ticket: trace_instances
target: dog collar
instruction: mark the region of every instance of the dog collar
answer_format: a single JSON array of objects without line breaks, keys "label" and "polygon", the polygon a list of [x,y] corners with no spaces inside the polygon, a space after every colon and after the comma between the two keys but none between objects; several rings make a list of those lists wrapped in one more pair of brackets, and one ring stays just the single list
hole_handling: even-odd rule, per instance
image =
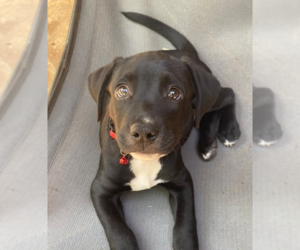
[{"label": "dog collar", "polygon": [[[111,115],[109,115],[109,126],[110,132],[109,132],[111,137],[112,137],[115,141],[117,137],[116,136],[115,127],[111,117]],[[120,152],[122,156],[122,157],[119,161],[119,163],[123,165],[127,165],[129,162],[127,154],[125,153],[121,150],[120,151]]]},{"label": "dog collar", "polygon": [[116,136],[115,132],[111,129],[110,130],[110,136],[114,139],[116,140]]}]

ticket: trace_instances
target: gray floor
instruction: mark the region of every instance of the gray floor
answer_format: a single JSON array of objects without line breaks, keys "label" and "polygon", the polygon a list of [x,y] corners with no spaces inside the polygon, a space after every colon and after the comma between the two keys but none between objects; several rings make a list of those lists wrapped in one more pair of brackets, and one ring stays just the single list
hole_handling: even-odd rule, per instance
[{"label": "gray floor", "polygon": [[299,70],[300,60],[300,30],[299,26],[300,18],[299,14],[300,2],[291,0],[262,1],[254,0],[253,29],[253,81],[256,86],[270,88],[274,92],[276,105],[276,114],[284,133],[282,138],[274,147],[266,149],[254,146],[253,150],[253,250],[259,250],[270,249],[274,250],[289,249],[293,250],[300,249],[300,201],[299,197],[300,183],[300,164],[299,143],[300,133],[299,129],[300,121],[299,92],[300,80]]},{"label": "gray floor", "polygon": [[[96,216],[89,195],[89,189],[98,167],[100,150],[97,137],[99,125],[96,121],[96,106],[89,94],[86,84],[89,73],[111,61],[116,56],[128,56],[145,51],[172,48],[171,44],[152,31],[126,20],[119,11],[130,11],[143,13],[158,19],[180,31],[194,44],[202,58],[209,66],[222,85],[232,87],[236,93],[238,118],[242,132],[242,138],[232,150],[219,145],[218,155],[213,161],[206,163],[199,158],[195,151],[197,131],[193,131],[189,140],[183,149],[185,162],[193,177],[195,192],[199,239],[202,250],[247,250],[252,248],[252,147],[252,80],[251,75],[252,59],[251,55],[252,47],[251,27],[252,23],[252,8],[251,1],[230,1],[222,2],[214,0],[198,1],[182,1],[170,2],[154,0],[150,1],[122,0],[124,1],[83,1],[81,17],[74,51],[68,75],[49,121],[48,129],[49,185],[49,224],[48,241],[49,249],[65,250],[100,249],[109,249],[102,227]],[[147,191],[126,194],[123,198],[126,221],[133,230],[142,250],[172,250],[171,243],[173,221],[166,192],[158,187]]]},{"label": "gray floor", "polygon": [[[41,42],[36,49],[36,55],[31,68],[25,60],[23,67],[27,66],[30,71],[13,101],[0,121],[0,234],[0,250],[39,250],[47,248],[47,140],[47,86],[46,82],[47,76],[47,31],[46,18],[44,18],[44,24]],[[46,12],[46,3],[44,6],[44,17]]]}]

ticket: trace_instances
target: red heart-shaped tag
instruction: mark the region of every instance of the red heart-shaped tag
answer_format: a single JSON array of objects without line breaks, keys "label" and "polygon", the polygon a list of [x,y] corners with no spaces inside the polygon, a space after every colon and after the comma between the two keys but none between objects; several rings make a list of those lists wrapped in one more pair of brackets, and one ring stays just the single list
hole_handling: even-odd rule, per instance
[{"label": "red heart-shaped tag", "polygon": [[128,160],[125,156],[124,154],[123,157],[119,160],[120,164],[125,165],[127,165],[128,164]]}]

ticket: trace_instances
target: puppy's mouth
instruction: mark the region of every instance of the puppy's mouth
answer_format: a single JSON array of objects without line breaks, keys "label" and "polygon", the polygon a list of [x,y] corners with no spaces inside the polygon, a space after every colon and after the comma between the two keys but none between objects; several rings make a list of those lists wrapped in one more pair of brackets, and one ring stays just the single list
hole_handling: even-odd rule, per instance
[{"label": "puppy's mouth", "polygon": [[133,143],[126,143],[126,141],[120,140],[118,140],[118,145],[121,150],[126,154],[130,155],[134,158],[142,160],[149,161],[161,158],[166,155],[172,152],[175,146],[174,147],[174,142],[170,142],[168,145],[159,143],[155,144],[155,143],[148,145],[139,144]]},{"label": "puppy's mouth", "polygon": [[110,117],[110,129],[115,135],[114,139],[116,140],[120,149],[124,154],[129,155],[136,159],[147,161],[155,160],[161,158],[166,155],[172,152],[176,146],[181,143],[178,136],[177,139],[173,132],[169,131],[159,131],[158,135],[155,139],[146,141],[143,139],[138,141],[131,136],[126,129],[124,130],[120,129],[120,130],[116,129],[113,122]]},{"label": "puppy's mouth", "polygon": [[155,142],[150,144],[138,143],[128,140],[125,139],[129,137],[126,137],[118,136],[118,140],[117,140],[119,148],[120,148],[124,153],[129,154],[134,158],[142,160],[151,160],[158,159],[172,152],[178,143],[175,140],[171,139],[163,141],[159,140]]}]

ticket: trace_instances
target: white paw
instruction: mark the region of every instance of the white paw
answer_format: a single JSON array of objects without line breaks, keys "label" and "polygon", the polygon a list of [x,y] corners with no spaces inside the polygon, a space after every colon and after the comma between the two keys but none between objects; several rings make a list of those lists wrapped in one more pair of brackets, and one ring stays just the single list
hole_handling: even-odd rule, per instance
[{"label": "white paw", "polygon": [[162,48],[162,50],[171,50],[167,48],[166,48]]},{"label": "white paw", "polygon": [[231,141],[225,140],[224,145],[227,147],[231,147],[239,140]]},{"label": "white paw", "polygon": [[259,146],[265,147],[269,147],[275,144],[278,140],[270,141],[269,141],[260,140],[258,143]]},{"label": "white paw", "polygon": [[203,159],[207,160],[210,159],[211,156],[213,152],[213,149],[212,149],[207,152],[209,153],[203,154],[202,153]]}]

